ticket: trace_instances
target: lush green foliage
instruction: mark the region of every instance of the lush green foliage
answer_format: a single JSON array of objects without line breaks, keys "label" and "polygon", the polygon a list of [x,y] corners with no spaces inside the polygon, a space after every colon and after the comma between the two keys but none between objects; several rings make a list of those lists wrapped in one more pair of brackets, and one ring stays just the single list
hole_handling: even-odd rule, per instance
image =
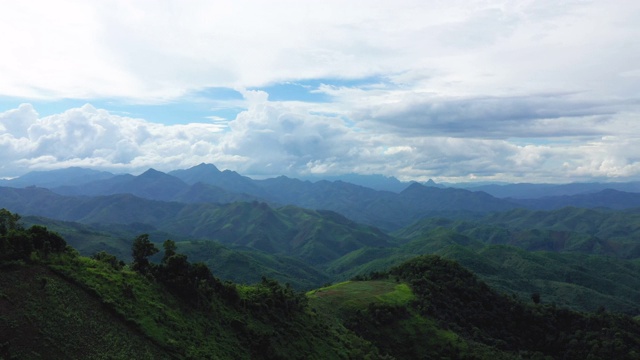
[{"label": "lush green foliage", "polygon": [[473,341],[490,345],[506,352],[528,356],[536,354],[548,355],[554,358],[575,359],[600,358],[633,359],[640,356],[640,323],[629,317],[610,314],[602,311],[598,314],[583,314],[549,306],[525,306],[504,295],[497,294],[471,273],[454,262],[434,256],[423,256],[412,260],[390,271],[390,275],[409,282],[417,298],[413,306],[423,315],[438,319],[441,325],[447,326],[462,336]]},{"label": "lush green foliage", "polygon": [[[7,286],[1,288],[0,309],[13,309],[17,315],[5,316],[4,310],[0,316],[1,323],[29,336],[33,331],[34,339],[46,339],[45,344],[29,352],[30,343],[2,331],[0,341],[0,354],[4,358],[29,358],[38,356],[44,347],[51,346],[56,350],[49,355],[59,358],[94,358],[99,356],[113,358],[128,358],[120,351],[132,353],[135,358],[182,358],[263,359],[284,358],[291,359],[358,358],[378,353],[374,346],[352,334],[342,327],[328,327],[323,320],[309,311],[305,295],[275,281],[264,278],[258,285],[238,287],[231,283],[224,283],[212,275],[209,269],[201,263],[190,263],[185,255],[170,251],[159,264],[149,263],[145,266],[122,266],[106,253],[100,253],[91,258],[82,257],[69,247],[63,251],[38,260],[39,265],[22,265],[14,260],[3,262],[1,281]],[[57,298],[45,306],[46,297],[33,295],[36,291],[54,287],[65,288],[80,304],[75,307],[66,307],[66,298]],[[66,333],[75,335],[88,334],[97,338],[95,349],[87,350],[78,345],[59,345]],[[154,251],[154,246],[144,234],[134,240],[133,253],[139,263]],[[47,274],[26,294],[21,294],[25,287],[14,288],[19,283],[16,279],[34,271]],[[54,329],[48,319],[61,311],[74,316],[74,321],[60,323],[60,327]],[[97,306],[113,315],[107,317],[95,316],[85,323],[80,320]],[[28,324],[20,323],[26,312],[44,321]],[[25,295],[34,306],[16,307],[13,302]],[[121,338],[113,334],[121,327],[131,328],[135,335],[123,332]],[[21,240],[28,230],[16,230]],[[122,350],[109,350],[109,346],[117,346],[122,343]],[[101,339],[95,332],[112,334]],[[171,250],[173,245],[167,240],[165,248]],[[40,314],[39,309],[44,309],[50,313]],[[71,339],[79,343],[83,340],[77,337]],[[131,346],[136,346],[136,352],[130,350]],[[134,345],[140,341],[145,345]]]},{"label": "lush green foliage", "polygon": [[0,209],[0,261],[5,260],[26,260],[35,261],[41,258],[46,258],[52,253],[58,253],[64,251],[67,245],[65,241],[62,237],[42,226],[35,225],[25,230],[20,223],[20,215],[13,214],[5,209]]},{"label": "lush green foliage", "polygon": [[[131,243],[133,263],[127,266],[110,253],[98,252],[91,258],[79,256],[75,250],[57,241],[61,238],[43,227],[23,228],[14,214],[6,212],[3,242],[21,250],[20,242],[29,243],[30,254],[22,251],[7,252],[0,265],[0,356],[4,358],[37,358],[44,355],[55,358],[105,358],[338,359],[406,359],[429,358],[484,359],[536,358],[579,359],[637,358],[640,350],[640,322],[625,316],[612,314],[601,307],[598,313],[584,314],[549,305],[542,292],[540,304],[524,305],[510,296],[499,294],[457,263],[434,256],[418,257],[388,271],[377,271],[359,281],[349,281],[326,287],[304,294],[265,276],[255,285],[239,285],[218,279],[204,263],[192,263],[181,251],[181,243],[167,240],[162,244],[163,252],[155,263],[148,260],[158,249],[147,234],[137,236]],[[441,233],[432,245],[415,240],[403,245],[412,251],[448,244],[446,248],[488,249],[463,235],[451,231]],[[380,255],[378,251],[360,253],[364,264]]]}]

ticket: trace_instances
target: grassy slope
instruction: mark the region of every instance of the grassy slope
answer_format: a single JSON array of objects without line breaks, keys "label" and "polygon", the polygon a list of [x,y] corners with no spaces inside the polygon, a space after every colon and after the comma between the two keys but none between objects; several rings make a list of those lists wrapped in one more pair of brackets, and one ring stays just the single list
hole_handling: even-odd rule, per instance
[{"label": "grassy slope", "polygon": [[99,259],[82,257],[60,237],[43,227],[22,228],[17,222],[17,217],[5,211],[0,218],[0,326],[0,358],[54,358],[75,359],[100,358],[271,359],[346,359],[378,354],[375,347],[339,326],[328,327],[322,318],[310,312],[304,295],[265,277],[258,285],[244,286],[220,282],[203,264],[190,264],[181,253],[166,257],[160,265],[149,265],[140,259],[130,267],[117,262],[113,256],[103,254]]},{"label": "grassy slope", "polygon": [[[342,359],[366,348],[366,343],[351,345],[346,344],[352,336],[343,329],[327,330],[313,314],[302,312],[294,312],[287,316],[276,313],[263,313],[258,310],[245,309],[228,303],[215,294],[210,303],[203,308],[176,298],[160,285],[126,269],[116,271],[105,264],[91,259],[80,257],[72,260],[66,259],[50,266],[57,272],[91,293],[107,307],[120,316],[121,320],[138,329],[167,354],[180,358],[206,358],[213,357],[223,359],[300,358],[318,359],[325,358]],[[245,287],[247,296],[261,292],[260,288]]]},{"label": "grassy slope", "polygon": [[109,358],[116,359],[161,359],[170,357],[133,326],[122,321],[98,299],[44,266],[18,266],[4,267],[0,270],[0,358],[33,359],[49,358],[54,359],[72,358],[97,359]]},{"label": "grassy slope", "polygon": [[384,279],[385,280],[348,281],[321,288],[306,293],[310,300],[310,306],[318,312],[335,319],[339,319],[356,333],[377,345],[381,352],[398,359],[433,358],[506,359],[511,357],[506,354],[495,351],[484,345],[477,343],[470,343],[452,331],[441,327],[436,321],[421,315],[411,305],[417,299],[408,283]]},{"label": "grassy slope", "polygon": [[408,304],[414,297],[412,292],[407,284],[386,280],[384,281],[348,281],[313,290],[307,293],[310,300],[310,305],[318,311],[338,315],[343,311],[363,309],[370,303],[375,303],[377,302],[400,306]]}]

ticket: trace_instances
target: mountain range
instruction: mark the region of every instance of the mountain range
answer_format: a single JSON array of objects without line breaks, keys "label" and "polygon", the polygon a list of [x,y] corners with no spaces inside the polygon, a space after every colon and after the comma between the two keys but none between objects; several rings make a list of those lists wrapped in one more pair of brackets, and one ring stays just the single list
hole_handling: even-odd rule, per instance
[{"label": "mountain range", "polygon": [[[222,358],[321,358],[417,358],[419,354],[452,358],[605,358],[613,353],[619,359],[640,348],[640,280],[640,194],[584,184],[567,185],[559,195],[541,191],[536,198],[500,197],[484,192],[432,183],[407,183],[404,188],[390,191],[347,182],[340,179],[311,181],[281,177],[257,180],[204,163],[193,168],[166,173],[151,169],[139,175],[118,175],[77,168],[35,173],[2,182],[0,196],[0,311],[0,337],[0,358],[47,354],[75,359],[78,354],[105,354],[113,346],[144,358],[197,358],[215,355]],[[165,250],[147,252],[150,262],[143,267],[136,247],[141,239]],[[87,347],[63,339],[79,339],[82,334],[107,334],[105,339]],[[554,185],[515,184],[522,189],[554,189]],[[91,320],[78,321],[73,314],[80,314]]]},{"label": "mountain range", "polygon": [[[407,183],[405,188],[398,192],[378,190],[339,180],[334,181],[322,180],[314,182],[284,177],[256,180],[228,170],[221,171],[211,164],[201,164],[195,167],[165,173],[152,169],[136,176],[128,174],[116,175],[87,169],[73,168],[48,172],[33,172],[15,179],[1,181],[0,185],[20,188],[33,186],[49,188],[54,193],[66,196],[104,196],[120,194],[130,194],[144,199],[185,203],[231,203],[239,201],[262,201],[273,207],[288,205],[311,209],[331,210],[343,215],[354,221],[371,225],[390,231],[396,230],[424,217],[446,213],[452,216],[471,217],[490,212],[522,208],[552,210],[567,206],[622,209],[640,207],[640,194],[633,192],[624,192],[616,189],[638,190],[635,183],[581,184],[552,185],[548,184],[520,184],[483,186],[474,189],[492,189],[494,193],[501,193],[495,189],[503,189],[502,195],[511,194],[508,198],[493,196],[489,192],[442,186],[431,181],[425,184],[415,182]],[[548,196],[555,193],[560,195]]]},{"label": "mountain range", "polygon": [[[83,254],[89,255],[103,250],[130,261],[129,245],[136,234],[147,233],[157,243],[169,238],[175,239],[182,250],[228,280],[254,283],[262,273],[304,289],[388,268],[417,254],[435,253],[458,260],[498,288],[524,296],[533,289],[568,306],[573,306],[558,294],[563,291],[591,293],[589,306],[608,302],[625,311],[633,311],[634,292],[621,292],[623,299],[611,298],[605,287],[593,287],[597,283],[611,283],[599,274],[586,273],[568,267],[576,261],[569,254],[615,258],[617,266],[640,257],[638,208],[640,204],[640,194],[608,189],[597,192],[531,199],[499,198],[482,191],[412,183],[400,192],[377,190],[338,180],[306,181],[284,177],[255,180],[230,171],[220,171],[212,164],[202,164],[192,168],[165,173],[152,169],[136,176],[128,174],[106,176],[91,170],[74,168],[50,173],[41,172],[24,176],[35,184],[19,179],[8,180],[13,184],[32,184],[26,187],[0,187],[0,207],[20,214],[32,224],[45,224],[61,234]],[[504,277],[510,271],[502,265],[509,257],[518,258],[529,252],[545,252],[540,256],[560,273],[573,276],[543,276],[534,287],[529,269],[519,279]],[[89,175],[84,183],[77,177],[84,172]],[[591,280],[577,284],[574,279],[585,277]],[[510,251],[496,251],[506,245]],[[47,189],[44,184],[59,185]]]}]

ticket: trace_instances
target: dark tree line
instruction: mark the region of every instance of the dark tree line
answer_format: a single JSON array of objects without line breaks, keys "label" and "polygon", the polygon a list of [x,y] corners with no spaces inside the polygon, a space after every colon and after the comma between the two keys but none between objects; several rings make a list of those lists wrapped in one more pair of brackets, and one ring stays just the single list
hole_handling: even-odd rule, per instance
[{"label": "dark tree line", "polygon": [[194,304],[206,305],[215,294],[223,299],[232,303],[238,303],[238,294],[234,284],[223,282],[212,274],[209,268],[203,263],[193,263],[189,262],[186,255],[178,253],[176,243],[172,240],[166,240],[163,244],[164,254],[161,262],[157,264],[150,262],[149,258],[161,251],[149,239],[149,234],[142,234],[135,239],[132,245],[132,269],[146,276],[153,278],[163,284],[174,294]]},{"label": "dark tree line", "polygon": [[61,236],[54,232],[49,231],[45,226],[34,225],[26,230],[20,223],[20,215],[14,214],[3,208],[0,211],[0,261],[17,260],[32,261],[41,258],[46,258],[52,253],[57,253],[64,252],[67,247],[67,243]]}]

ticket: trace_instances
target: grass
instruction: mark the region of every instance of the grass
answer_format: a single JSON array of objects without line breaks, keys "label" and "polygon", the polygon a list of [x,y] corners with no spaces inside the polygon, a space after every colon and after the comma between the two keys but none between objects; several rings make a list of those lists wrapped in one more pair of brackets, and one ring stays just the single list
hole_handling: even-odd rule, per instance
[{"label": "grass", "polygon": [[143,334],[120,320],[118,316],[103,306],[98,299],[43,266],[24,266],[11,269],[3,269],[0,273],[0,286],[3,290],[3,295],[0,299],[0,343],[8,340],[9,346],[0,357],[27,359],[52,358],[72,358],[99,359],[103,358],[120,359],[134,358],[143,359],[168,358],[160,349]]},{"label": "grass", "polygon": [[335,313],[344,310],[364,309],[371,303],[382,303],[400,306],[405,305],[415,298],[414,294],[407,284],[395,282],[391,280],[377,280],[375,281],[347,281],[336,284],[311,291],[307,293],[311,306],[317,310],[327,311],[331,313]]}]

